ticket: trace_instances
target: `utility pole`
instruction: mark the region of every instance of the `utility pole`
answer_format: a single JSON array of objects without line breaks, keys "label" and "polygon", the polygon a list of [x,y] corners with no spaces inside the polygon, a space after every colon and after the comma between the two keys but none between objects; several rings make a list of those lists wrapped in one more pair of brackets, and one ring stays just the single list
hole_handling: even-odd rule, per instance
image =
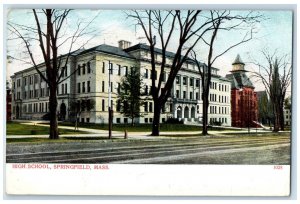
[{"label": "utility pole", "polygon": [[109,119],[109,139],[112,139],[112,132],[113,112],[111,104],[111,78],[112,64],[109,60],[109,79],[108,94],[108,101],[109,99],[108,103]]}]

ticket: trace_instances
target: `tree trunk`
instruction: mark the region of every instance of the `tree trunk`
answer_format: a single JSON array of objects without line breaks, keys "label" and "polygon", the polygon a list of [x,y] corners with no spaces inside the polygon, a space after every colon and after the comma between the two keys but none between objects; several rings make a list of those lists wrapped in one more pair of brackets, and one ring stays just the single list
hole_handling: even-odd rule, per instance
[{"label": "tree trunk", "polygon": [[150,135],[155,136],[159,136],[160,124],[160,116],[161,104],[159,102],[155,101],[154,102],[154,114],[152,126],[152,134]]},{"label": "tree trunk", "polygon": [[204,94],[203,99],[203,124],[202,133],[203,135],[207,135],[208,133],[208,125],[207,127],[208,123],[208,96],[207,98],[206,94],[202,93]]},{"label": "tree trunk", "polygon": [[280,118],[280,115],[278,107],[276,106],[278,106],[276,103],[274,111],[274,130],[272,131],[277,132],[279,131]]},{"label": "tree trunk", "polygon": [[50,88],[49,106],[50,112],[50,133],[49,138],[52,139],[59,139],[58,125],[57,122],[57,116],[56,112],[57,108],[57,98],[56,93],[57,89],[56,85],[53,84]]},{"label": "tree trunk", "polygon": [[280,104],[280,108],[279,106],[280,110],[279,108],[280,113],[279,117],[280,116],[279,120],[280,124],[280,130],[283,131],[284,131],[284,109],[283,111],[284,107],[284,101],[281,101]]}]

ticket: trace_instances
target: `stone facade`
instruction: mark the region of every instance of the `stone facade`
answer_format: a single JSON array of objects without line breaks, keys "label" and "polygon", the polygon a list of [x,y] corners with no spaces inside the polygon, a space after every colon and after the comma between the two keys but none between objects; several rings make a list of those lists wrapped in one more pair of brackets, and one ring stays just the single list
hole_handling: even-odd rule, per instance
[{"label": "stone facade", "polygon": [[[118,110],[118,104],[117,97],[121,79],[131,69],[139,69],[145,87],[144,94],[147,99],[141,109],[144,116],[136,119],[136,123],[152,123],[154,107],[150,92],[151,88],[151,70],[149,46],[142,44],[131,46],[129,42],[123,41],[119,41],[119,47],[105,45],[101,45],[85,50],[78,50],[73,52],[62,78],[64,81],[59,84],[58,97],[58,106],[57,113],[60,120],[73,120],[77,117],[80,122],[103,123],[108,123],[108,95],[109,74],[110,74],[112,88],[111,92],[112,108],[114,112],[113,123],[129,123],[130,119],[123,116]],[[179,72],[174,83],[171,96],[162,111],[161,122],[165,121],[169,118],[177,118],[186,122],[202,122],[201,78],[193,61],[187,61]],[[13,100],[12,104],[13,108],[12,119],[40,119],[45,118],[49,109],[48,96],[48,89],[46,84],[39,76],[34,68],[30,68],[16,73],[12,76],[13,90]],[[218,69],[213,67],[212,87],[210,93],[209,121],[213,122],[220,121],[223,125],[230,126],[231,122],[230,94],[231,84],[229,80],[218,75]],[[84,110],[78,115],[74,114],[72,107],[73,102],[92,99],[95,103],[94,109],[88,110]],[[170,66],[174,53],[168,52],[167,57],[167,67],[164,75],[166,80],[170,71]],[[156,76],[160,75],[161,50],[156,49],[156,53],[157,71]],[[39,68],[43,72],[46,70],[42,63]],[[109,67],[113,70],[109,73]]]}]

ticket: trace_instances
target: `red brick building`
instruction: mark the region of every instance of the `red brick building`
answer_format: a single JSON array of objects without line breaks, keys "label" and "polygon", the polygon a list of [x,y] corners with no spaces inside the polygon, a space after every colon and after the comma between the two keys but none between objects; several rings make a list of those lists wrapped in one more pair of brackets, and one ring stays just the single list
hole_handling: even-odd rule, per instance
[{"label": "red brick building", "polygon": [[254,90],[255,88],[246,73],[247,72],[244,68],[245,64],[242,61],[238,54],[235,60],[232,64],[233,66],[231,73],[225,76],[231,81],[231,108],[232,126],[237,127],[256,127],[258,119],[258,103],[257,94]]},{"label": "red brick building", "polygon": [[11,106],[12,98],[11,91],[10,89],[6,89],[6,121],[10,121],[11,119]]}]

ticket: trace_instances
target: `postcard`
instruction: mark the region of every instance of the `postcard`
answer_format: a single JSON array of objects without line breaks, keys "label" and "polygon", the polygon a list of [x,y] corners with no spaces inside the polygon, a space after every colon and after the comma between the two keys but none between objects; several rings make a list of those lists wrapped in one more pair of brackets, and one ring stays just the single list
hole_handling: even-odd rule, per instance
[{"label": "postcard", "polygon": [[38,8],[29,9],[9,8],[6,13],[7,50],[6,75],[6,143],[5,186],[7,195],[100,195],[161,196],[289,196],[291,181],[292,68],[293,28],[293,10],[241,10],[235,9],[217,10],[184,10],[142,9],[138,10],[122,9],[111,10],[98,8],[80,9]]}]

